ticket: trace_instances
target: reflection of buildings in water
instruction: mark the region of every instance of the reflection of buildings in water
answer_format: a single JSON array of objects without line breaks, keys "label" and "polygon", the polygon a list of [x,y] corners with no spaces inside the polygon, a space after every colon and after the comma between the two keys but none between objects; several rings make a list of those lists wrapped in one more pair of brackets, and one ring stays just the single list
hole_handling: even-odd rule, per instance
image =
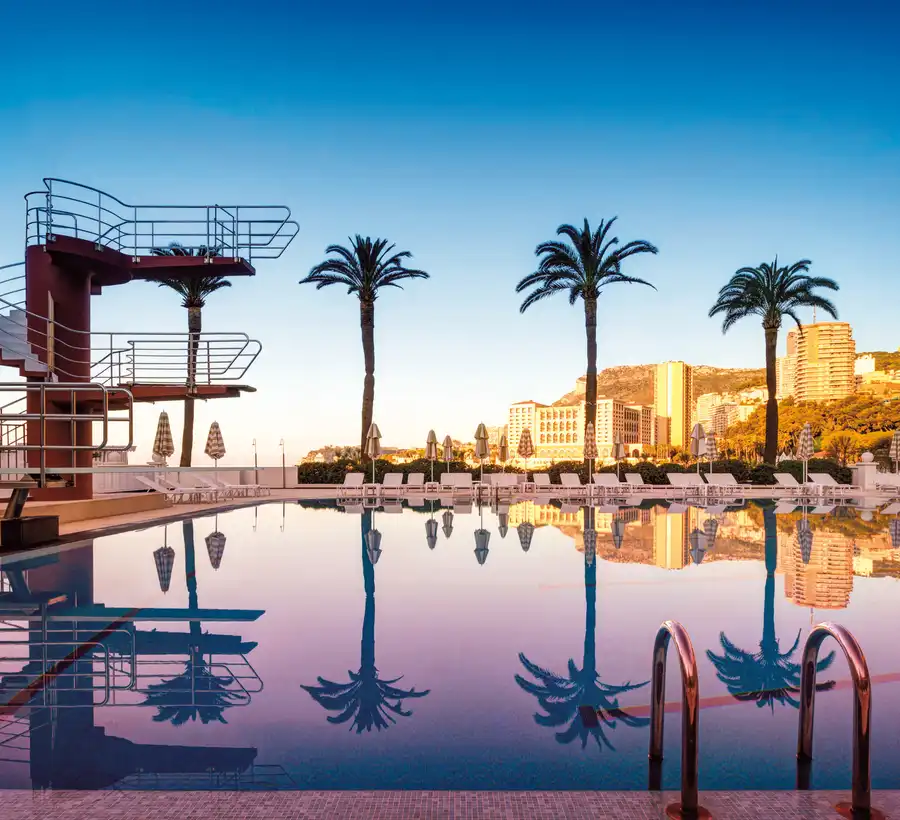
[{"label": "reflection of buildings in water", "polygon": [[795,533],[780,531],[778,535],[778,567],[784,574],[785,596],[798,606],[820,609],[843,609],[847,607],[853,585],[853,539],[841,533],[830,532],[822,526],[813,530],[812,547],[808,563],[803,562],[803,551]]}]

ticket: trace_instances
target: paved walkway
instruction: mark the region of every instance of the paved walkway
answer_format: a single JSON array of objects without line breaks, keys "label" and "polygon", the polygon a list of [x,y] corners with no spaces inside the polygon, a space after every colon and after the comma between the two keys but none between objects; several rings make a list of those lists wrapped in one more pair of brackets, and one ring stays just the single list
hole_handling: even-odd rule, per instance
[{"label": "paved walkway", "polygon": [[[1,795],[3,820],[240,820],[286,819],[320,820],[537,820],[656,820],[665,817],[665,806],[677,799],[677,794],[642,792],[428,792],[409,791],[353,792],[280,791],[276,792],[54,792],[4,791]],[[765,792],[704,792],[700,801],[716,820],[813,820],[838,818],[834,805],[848,798],[845,792]],[[875,792],[872,804],[888,817],[900,818],[900,791]]]}]

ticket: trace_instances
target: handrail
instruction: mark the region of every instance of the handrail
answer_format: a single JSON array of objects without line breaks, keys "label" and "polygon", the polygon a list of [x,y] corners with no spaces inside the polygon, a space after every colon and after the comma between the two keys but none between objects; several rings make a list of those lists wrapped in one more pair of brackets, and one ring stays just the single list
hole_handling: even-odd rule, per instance
[{"label": "handrail", "polygon": [[699,805],[698,785],[699,755],[699,683],[696,659],[690,638],[684,627],[678,622],[668,620],[662,623],[654,641],[652,675],[649,759],[651,768],[651,787],[653,783],[654,768],[658,769],[663,758],[663,739],[665,703],[666,660],[670,639],[674,638],[679,660],[683,687],[682,718],[682,746],[681,801],[666,808],[669,817],[684,818],[710,818],[710,813]]},{"label": "handrail", "polygon": [[[199,245],[219,248],[234,258],[279,258],[299,231],[299,226],[291,217],[290,207],[280,205],[130,205],[112,195],[91,186],[57,178],[43,178],[45,189],[26,193],[26,246],[50,242],[59,234],[92,240],[98,248],[110,247],[137,258],[151,255],[154,249],[176,242],[184,246]],[[59,216],[72,221],[60,221]]]},{"label": "handrail", "polygon": [[871,725],[871,680],[865,656],[854,636],[844,627],[832,622],[823,622],[812,628],[805,644],[802,659],[797,757],[798,765],[797,788],[809,789],[809,770],[812,756],[817,663],[820,646],[828,636],[833,637],[842,649],[849,666],[854,687],[854,703],[851,805],[839,804],[838,809],[850,810],[852,817],[860,819],[882,817],[881,813],[871,807],[870,729]]}]

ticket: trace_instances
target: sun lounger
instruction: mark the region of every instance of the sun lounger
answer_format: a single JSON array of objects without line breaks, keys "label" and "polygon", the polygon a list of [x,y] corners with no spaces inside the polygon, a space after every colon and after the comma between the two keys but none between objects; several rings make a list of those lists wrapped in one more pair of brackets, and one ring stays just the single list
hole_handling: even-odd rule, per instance
[{"label": "sun lounger", "polygon": [[620,481],[615,473],[594,473],[592,477],[593,481],[593,486],[596,490],[598,494],[607,495],[624,495],[625,489],[631,489],[626,483]]},{"label": "sun lounger", "polygon": [[545,494],[560,490],[559,485],[553,485],[550,478],[549,474],[545,473],[533,473],[533,482],[534,492]]},{"label": "sun lounger", "polygon": [[199,474],[195,474],[195,478],[202,483],[211,488],[220,490],[234,497],[245,497],[265,495],[271,494],[269,488],[256,484],[243,484],[235,485]]},{"label": "sun lounger", "polygon": [[840,484],[828,473],[809,473],[809,478],[812,483],[818,487],[823,495],[846,495],[852,493],[859,493],[862,491],[860,487]]},{"label": "sun lounger", "polygon": [[386,473],[383,478],[380,488],[380,494],[384,497],[389,497],[399,498],[403,491],[403,486],[404,474],[399,472],[393,473]]},{"label": "sun lounger", "polygon": [[876,488],[880,490],[886,490],[892,492],[896,492],[900,487],[900,475],[892,473],[880,473],[876,473]]},{"label": "sun lounger", "polygon": [[492,490],[495,496],[500,496],[509,497],[518,491],[519,487],[518,475],[513,473],[507,474],[501,473],[492,475]]},{"label": "sun lounger", "polygon": [[387,513],[398,514],[402,513],[402,504],[399,499],[391,500],[384,499],[382,506],[382,512]]},{"label": "sun lounger", "polygon": [[893,502],[880,510],[880,514],[885,515],[896,515],[900,514],[900,502]]},{"label": "sun lounger", "polygon": [[363,495],[363,484],[365,476],[360,472],[352,472],[346,474],[344,478],[344,483],[338,487],[338,498],[344,498],[351,497],[360,499]]},{"label": "sun lounger", "polygon": [[629,484],[629,489],[633,491],[644,492],[655,492],[667,490],[668,488],[645,483],[640,473],[625,473],[625,483]]},{"label": "sun lounger", "polygon": [[773,474],[776,484],[775,489],[788,491],[789,495],[795,497],[807,494],[813,490],[808,485],[804,485],[798,482],[791,473],[785,473],[777,472]]},{"label": "sun lounger", "polygon": [[794,502],[780,502],[775,505],[774,512],[775,515],[785,515],[793,513],[798,505]]},{"label": "sun lounger", "polygon": [[147,487],[161,493],[165,494],[167,498],[175,503],[188,503],[215,500],[216,492],[210,488],[177,486],[161,478],[155,480],[142,476],[136,476],[137,481]]},{"label": "sun lounger", "polygon": [[583,485],[579,476],[574,473],[562,473],[560,476],[561,487],[566,494],[581,497],[586,495],[589,488]]},{"label": "sun lounger", "polygon": [[701,476],[695,473],[679,473],[669,472],[667,476],[671,485],[676,488],[677,493],[682,496],[693,495],[699,495],[707,491],[707,485],[703,481]]},{"label": "sun lounger", "polygon": [[404,492],[407,494],[422,494],[425,490],[425,478],[424,473],[410,473],[406,478],[406,482],[404,486]]},{"label": "sun lounger", "polygon": [[470,495],[474,493],[474,487],[471,473],[453,473],[447,472],[441,478],[441,483],[440,488],[442,493],[450,493],[454,495],[465,494]]},{"label": "sun lounger", "polygon": [[711,473],[706,475],[706,481],[709,486],[719,492],[723,493],[729,491],[733,494],[738,490],[744,491],[757,489],[753,485],[744,483],[738,483],[733,475],[729,473]]}]

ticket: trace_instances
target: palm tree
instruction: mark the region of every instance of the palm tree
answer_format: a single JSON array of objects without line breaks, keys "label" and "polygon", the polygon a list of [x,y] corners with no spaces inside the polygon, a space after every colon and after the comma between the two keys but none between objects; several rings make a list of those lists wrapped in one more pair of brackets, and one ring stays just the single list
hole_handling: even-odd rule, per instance
[{"label": "palm tree", "polygon": [[630,283],[655,287],[644,280],[624,275],[621,269],[622,262],[628,257],[644,253],[657,254],[658,248],[644,240],[631,241],[618,248],[619,238],[609,235],[617,217],[602,221],[593,233],[586,218],[582,230],[566,223],[558,227],[557,235],[568,237],[570,243],[553,240],[541,243],[534,250],[540,260],[537,271],[523,278],[516,286],[516,293],[531,291],[521,304],[520,311],[524,313],[529,307],[538,301],[560,292],[567,293],[571,306],[581,299],[584,305],[587,346],[587,369],[585,430],[590,423],[596,428],[597,368],[596,326],[597,322],[597,300],[603,288],[614,283]]},{"label": "palm tree", "polygon": [[715,303],[709,311],[710,318],[724,313],[722,329],[724,334],[740,320],[749,316],[761,317],[765,338],[766,379],[768,396],[766,408],[766,426],[764,462],[774,464],[777,456],[778,438],[778,406],[776,396],[776,355],[778,335],[784,316],[789,316],[803,330],[796,310],[803,307],[820,308],[837,320],[838,313],[833,303],[815,292],[819,288],[837,291],[840,286],[832,279],[807,275],[812,261],[804,259],[787,266],[779,267],[777,257],[772,264],[764,263],[755,268],[745,267],[738,270],[721,290]]},{"label": "palm tree", "polygon": [[[245,692],[236,691],[234,676],[215,674],[200,650],[202,634],[200,621],[193,618],[190,622],[191,645],[190,653],[183,672],[173,678],[149,685],[146,699],[141,705],[157,707],[157,713],[153,718],[154,722],[170,722],[176,726],[183,725],[189,720],[195,721],[199,717],[204,724],[214,721],[225,723],[224,710],[239,703],[246,703],[249,699]],[[183,536],[185,552],[185,575],[188,594],[188,610],[198,610],[198,601],[195,557],[194,524],[193,519],[184,519],[183,524]]]},{"label": "palm tree", "polygon": [[[649,681],[636,684],[613,685],[602,682],[597,672],[596,651],[596,584],[597,562],[593,560],[589,563],[585,558],[585,592],[586,614],[582,667],[578,668],[572,658],[568,664],[568,676],[558,675],[531,662],[523,653],[519,653],[519,659],[525,669],[535,680],[529,680],[517,674],[514,679],[523,690],[535,696],[544,713],[535,713],[534,719],[537,724],[550,727],[559,727],[569,724],[565,730],[557,732],[555,736],[558,743],[564,744],[572,742],[576,737],[580,739],[582,748],[586,747],[589,737],[593,737],[598,747],[614,748],[604,733],[604,727],[615,728],[617,718],[628,727],[641,727],[649,724],[649,719],[632,716],[619,710],[618,695],[644,687]],[[597,709],[597,725],[585,726],[579,708],[583,704]],[[586,526],[589,518],[585,515]]]},{"label": "palm tree", "polygon": [[[153,280],[160,286],[172,289],[182,297],[182,306],[188,310],[188,330],[189,334],[187,372],[187,388],[184,403],[184,420],[180,461],[181,467],[191,467],[194,425],[194,398],[189,394],[196,387],[197,362],[202,322],[202,310],[209,295],[223,288],[232,286],[229,280],[221,276],[207,276],[187,275],[183,277],[161,277]],[[218,256],[221,248],[202,246],[195,249],[189,248],[174,243],[166,248],[151,248],[151,254],[158,256],[203,256],[208,258]]]},{"label": "palm tree", "polygon": [[361,517],[362,554],[364,585],[366,597],[361,644],[360,668],[358,672],[348,671],[349,681],[345,683],[333,682],[321,677],[317,678],[318,686],[300,685],[313,699],[327,710],[339,713],[327,716],[327,722],[341,724],[351,720],[357,734],[367,731],[386,729],[396,721],[394,716],[409,717],[413,712],[403,708],[403,700],[411,698],[424,698],[431,690],[404,689],[394,685],[403,677],[380,679],[375,661],[375,588],[374,567],[368,555],[366,536],[371,529],[372,510],[365,510]]},{"label": "palm tree", "polygon": [[334,284],[346,286],[349,294],[356,294],[360,304],[360,320],[365,371],[362,407],[361,450],[365,451],[366,436],[373,419],[375,377],[374,316],[375,302],[381,289],[387,287],[401,287],[400,282],[410,279],[427,279],[430,275],[424,271],[404,267],[404,260],[413,257],[409,251],[394,252],[395,246],[384,239],[357,236],[350,240],[350,248],[333,244],[326,248],[326,254],[336,254],[315,266],[299,284],[314,283],[317,290]]},{"label": "palm tree", "polygon": [[[773,712],[775,702],[799,708],[799,701],[792,696],[800,690],[801,665],[792,659],[799,645],[800,630],[791,648],[781,653],[776,633],[774,614],[775,584],[775,572],[777,565],[777,529],[775,511],[768,506],[764,510],[766,576],[763,633],[758,652],[752,653],[740,649],[727,638],[724,632],[720,633],[721,656],[707,649],[707,656],[716,668],[717,676],[726,686],[731,694],[739,701],[755,701],[760,709],[768,705]],[[834,660],[835,652],[831,652],[817,663],[817,671],[827,670]],[[834,681],[817,685],[817,690],[825,690],[834,687]]]}]

